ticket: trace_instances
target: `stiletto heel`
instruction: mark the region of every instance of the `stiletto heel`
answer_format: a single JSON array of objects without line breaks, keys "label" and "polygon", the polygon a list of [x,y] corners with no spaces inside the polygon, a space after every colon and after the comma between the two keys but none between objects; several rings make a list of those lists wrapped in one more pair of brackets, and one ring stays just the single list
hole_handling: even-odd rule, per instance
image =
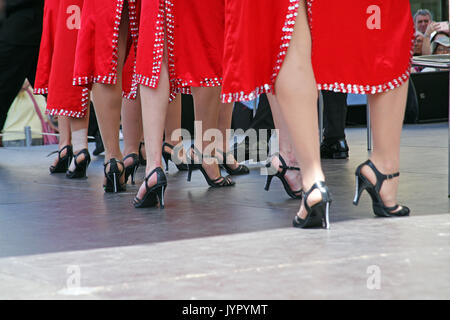
[{"label": "stiletto heel", "polygon": [[170,171],[169,170],[169,161],[170,155],[167,155],[169,154],[163,152],[163,154],[162,154],[166,167],[166,172]]},{"label": "stiletto heel", "polygon": [[[126,191],[126,183],[120,183],[120,178],[125,174],[124,163],[114,158],[111,158],[104,166],[104,172],[106,179],[106,185],[103,186],[105,192],[110,193],[114,192],[115,193],[119,192]],[[123,168],[121,172],[117,164],[121,164]],[[110,167],[109,172],[106,172],[106,169],[109,163]]]},{"label": "stiletto heel", "polygon": [[359,176],[356,176],[355,187],[355,197],[353,201],[354,206],[359,204],[359,201],[363,191],[365,188],[364,182],[362,180]]},{"label": "stiletto heel", "polygon": [[[401,210],[398,210],[400,207],[398,204],[392,207],[385,206],[380,194],[381,188],[384,181],[396,178],[400,176],[399,172],[392,174],[386,175],[381,173],[375,166],[371,160],[368,160],[356,168],[355,176],[356,174],[356,192],[353,204],[357,206],[362,193],[365,189],[370,196],[372,200],[372,207],[375,215],[382,217],[399,217],[408,216],[410,213],[410,208],[401,205]],[[376,183],[374,186],[362,173],[362,168],[367,165],[374,173],[376,177]]]},{"label": "stiletto heel", "polygon": [[125,167],[125,183],[127,183],[130,176],[131,176],[131,184],[134,185],[135,185],[135,175],[140,164],[139,156],[137,154],[133,153],[130,154],[123,158],[123,162],[124,164],[127,159],[131,158],[133,159],[133,163],[129,166]]},{"label": "stiletto heel", "polygon": [[[146,192],[143,198],[141,200],[136,196],[134,200],[134,207],[137,208],[155,207],[159,202],[161,210],[164,206],[164,194],[167,187],[167,179],[162,168],[157,167],[146,177],[144,182],[146,187]],[[148,186],[148,181],[153,174],[157,174],[157,181],[155,185],[151,187]]]},{"label": "stiletto heel", "polygon": [[[66,175],[67,178],[72,179],[84,178],[86,175],[87,169],[91,161],[90,155],[88,149],[83,149],[75,155],[74,156],[75,170],[73,171],[67,170]],[[79,163],[77,162],[77,158],[81,155],[83,155],[86,157]]]},{"label": "stiletto heel", "polygon": [[[212,180],[208,175],[206,171],[201,164],[195,164],[195,161],[193,156],[192,158],[188,155],[187,154],[188,162],[188,181],[191,181],[192,171],[194,168],[198,168],[200,170],[204,177],[210,187],[216,188],[234,186],[235,182],[231,180],[230,176],[226,176],[226,177],[221,176],[216,179]],[[191,152],[198,156],[201,161],[205,157],[196,149],[194,145],[192,145],[191,148]]]},{"label": "stiletto heel", "polygon": [[156,193],[158,200],[160,204],[160,208],[163,209],[164,209],[164,195],[166,187],[167,186],[163,186],[161,187],[156,189]]},{"label": "stiletto heel", "polygon": [[[54,154],[58,153],[58,161],[56,165],[55,166],[53,165],[49,167],[49,170],[51,174],[58,173],[66,173],[69,167],[73,157],[73,150],[71,145],[67,145],[60,149],[62,150],[55,151],[50,153],[47,157]],[[61,158],[61,153],[65,150],[67,150],[65,156]]]},{"label": "stiletto heel", "polygon": [[[274,176],[278,177],[281,181],[286,192],[292,199],[302,199],[302,196],[303,190],[301,189],[297,191],[292,190],[290,186],[285,177],[286,174],[288,170],[293,170],[300,171],[300,168],[287,166],[286,162],[285,161],[279,153],[278,156],[281,163],[282,164],[278,167],[282,169],[283,169],[280,173],[277,169],[275,174],[271,174],[267,175],[267,179],[265,189],[268,192],[273,178]],[[266,168],[271,168],[272,164],[270,159],[266,164]]]},{"label": "stiletto heel", "polygon": [[267,177],[266,184],[264,189],[267,191],[269,191],[270,185],[274,176],[275,175],[267,175]]},{"label": "stiletto heel", "polygon": [[[328,188],[323,181],[321,181],[314,184],[309,191],[304,194],[304,205],[307,212],[307,216],[303,219],[296,215],[293,221],[293,226],[298,228],[302,228],[321,227],[326,229],[330,229],[329,214],[330,207],[332,200],[332,198]],[[319,190],[322,196],[322,200],[310,207],[307,201],[309,196],[315,189]]]},{"label": "stiletto heel", "polygon": [[188,169],[188,165],[184,163],[180,163],[178,164],[176,163],[172,160],[172,153],[170,153],[165,151],[165,147],[167,147],[173,151],[174,153],[178,152],[179,147],[175,147],[172,145],[166,142],[164,142],[162,148],[162,155],[166,165],[166,172],[170,171],[169,170],[169,160],[170,160],[175,163],[175,164],[178,170],[181,171],[187,171]]},{"label": "stiletto heel", "polygon": [[195,165],[191,164],[188,164],[188,174],[187,181],[189,182],[191,181],[193,166]]},{"label": "stiletto heel", "polygon": [[146,166],[146,162],[147,163],[145,158],[144,157],[141,148],[142,150],[142,146],[145,146],[145,143],[144,142],[140,142],[139,149],[139,159],[140,165],[145,166]]}]

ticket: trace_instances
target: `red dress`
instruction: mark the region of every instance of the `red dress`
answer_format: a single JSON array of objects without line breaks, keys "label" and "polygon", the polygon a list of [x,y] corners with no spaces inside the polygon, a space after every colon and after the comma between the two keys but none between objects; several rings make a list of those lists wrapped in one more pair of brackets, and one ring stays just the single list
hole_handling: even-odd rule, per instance
[{"label": "red dress", "polygon": [[178,92],[189,93],[191,86],[197,87],[220,86],[222,82],[222,71],[224,32],[224,0],[175,0],[170,1],[164,0],[142,0],[142,6],[139,30],[139,39],[137,55],[137,65],[136,70],[138,82],[151,88],[157,88],[162,64],[165,39],[167,39],[167,51],[170,85],[170,93],[172,99]]},{"label": "red dress", "polygon": [[[307,5],[312,37],[312,60],[318,89],[355,93],[371,93],[384,92],[397,87],[408,80],[412,53],[413,27],[409,0],[346,0],[338,1],[308,0]],[[274,84],[287,52],[294,28],[300,0],[262,0],[258,1],[246,0],[226,0],[225,50],[224,55],[224,76],[222,94],[222,102],[245,101],[252,100],[261,93],[274,92]]]},{"label": "red dress", "polygon": [[43,29],[35,86],[34,90],[35,94],[48,94],[47,101],[47,113],[53,115],[61,115],[70,117],[81,118],[85,116],[88,109],[89,93],[87,88],[75,87],[72,84],[72,77],[74,65],[76,45],[83,0],[47,0],[45,4]]},{"label": "red dress", "polygon": [[[90,88],[93,83],[113,84],[117,84],[117,69],[119,29],[124,7],[128,4],[129,23],[128,52],[130,52],[130,47],[135,46],[137,42],[138,30],[138,22],[139,0],[90,0],[85,3],[82,14],[81,28],[79,32],[76,54],[75,67],[73,75],[73,84]],[[133,82],[134,66],[134,56],[132,52],[126,61],[123,73],[124,97],[135,97],[136,90],[137,85]]]}]

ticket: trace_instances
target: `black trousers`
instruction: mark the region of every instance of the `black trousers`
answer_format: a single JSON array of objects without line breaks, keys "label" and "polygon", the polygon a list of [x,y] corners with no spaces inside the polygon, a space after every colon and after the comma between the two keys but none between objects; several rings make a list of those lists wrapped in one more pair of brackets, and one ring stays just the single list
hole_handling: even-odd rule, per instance
[{"label": "black trousers", "polygon": [[3,22],[0,34],[0,131],[3,129],[8,111],[12,103],[19,92],[25,80],[28,79],[32,86],[34,86],[35,76],[39,52],[40,33],[42,29],[42,22],[40,16],[30,9],[27,9],[22,12],[10,15]]},{"label": "black trousers", "polygon": [[[271,134],[271,130],[275,128],[273,119],[270,107],[266,94],[262,94],[261,93],[257,110],[253,117],[253,110],[250,110],[242,106],[241,108],[235,108],[233,115],[232,124],[233,129],[241,128],[245,130],[254,129],[259,137],[259,130],[267,129],[267,138],[269,141]],[[236,104],[237,106],[241,105],[238,101]]]},{"label": "black trousers", "polygon": [[324,141],[329,143],[333,143],[341,139],[345,139],[345,130],[347,111],[347,93],[338,93],[324,90],[322,91],[324,103],[323,119],[324,121]]}]

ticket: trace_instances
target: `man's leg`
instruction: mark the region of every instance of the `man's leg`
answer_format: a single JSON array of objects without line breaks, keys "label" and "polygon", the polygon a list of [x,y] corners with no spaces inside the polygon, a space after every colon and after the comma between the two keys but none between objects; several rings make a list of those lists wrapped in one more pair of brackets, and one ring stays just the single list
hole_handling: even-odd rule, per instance
[{"label": "man's leg", "polygon": [[[271,136],[271,130],[275,129],[274,122],[268,99],[266,94],[262,94],[259,101],[258,108],[249,128],[255,130],[257,134],[258,139],[258,143],[255,145],[249,145],[249,139],[244,139],[244,141],[239,144],[236,143],[233,147],[234,156],[237,158],[238,153],[238,149],[245,148],[245,160],[249,160],[251,158],[256,161],[264,161],[268,158],[259,158],[260,152],[257,150],[268,150],[268,142]],[[267,130],[267,133],[265,141],[261,140],[263,138],[259,136],[259,130]],[[239,154],[242,154],[242,150],[241,152]]]},{"label": "man's leg", "polygon": [[348,146],[345,137],[345,128],[347,112],[347,93],[337,93],[329,91],[322,91],[324,103],[324,140],[321,146],[321,158],[340,159],[344,159],[348,158]]},{"label": "man's leg", "polygon": [[[19,92],[27,76],[33,72],[29,71],[34,68],[34,73],[36,69],[36,46],[17,46],[0,40],[0,130],[3,129],[9,109],[15,98]],[[34,82],[34,75],[30,81],[30,82]]]}]

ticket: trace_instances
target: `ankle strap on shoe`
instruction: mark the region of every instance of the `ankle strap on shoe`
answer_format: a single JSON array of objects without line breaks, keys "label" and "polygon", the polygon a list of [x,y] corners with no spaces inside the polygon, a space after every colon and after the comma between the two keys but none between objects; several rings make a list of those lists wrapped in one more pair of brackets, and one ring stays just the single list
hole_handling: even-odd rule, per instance
[{"label": "ankle strap on shoe", "polygon": [[[105,177],[107,174],[106,169],[109,163],[110,167],[110,172],[114,171],[113,170],[117,173],[120,173],[120,177],[121,176],[125,173],[125,167],[123,162],[115,158],[111,158],[108,162],[104,164],[104,169]],[[121,173],[119,169],[119,168],[117,164],[121,164],[123,169],[122,169]]]},{"label": "ankle strap on shoe", "polygon": [[[288,166],[283,158],[280,153],[278,153],[273,156],[278,156],[279,159],[281,163],[282,164],[278,167],[284,170],[280,173],[281,176],[285,175],[286,171],[289,170],[293,170],[300,171],[302,170],[298,167],[296,167]],[[267,168],[270,168],[271,166],[271,161],[269,161],[266,165]]]},{"label": "ankle strap on shoe", "polygon": [[381,186],[385,180],[390,180],[396,178],[400,176],[400,174],[399,172],[392,174],[384,174],[379,171],[371,160],[367,160],[363,165],[367,165],[368,166],[372,169],[376,176],[377,181],[376,184],[376,190],[380,192]]},{"label": "ankle strap on shoe", "polygon": [[137,154],[133,153],[132,153],[128,155],[123,158],[123,162],[128,159],[131,158],[132,158],[134,162],[140,161],[139,160],[139,156]]},{"label": "ankle strap on shoe", "polygon": [[306,208],[310,210],[311,209],[308,204],[307,200],[310,194],[316,189],[317,189],[321,192],[322,200],[321,202],[331,202],[332,198],[328,188],[324,181],[318,181],[306,192],[302,192],[305,205]]},{"label": "ankle strap on shoe", "polygon": [[165,184],[167,181],[166,174],[165,176],[163,169],[160,167],[158,167],[154,169],[145,177],[145,184],[147,192],[149,189],[153,188],[148,186],[148,181],[151,177],[152,175],[156,173],[157,175],[157,181],[156,185],[163,184]]},{"label": "ankle strap on shoe", "polygon": [[47,157],[48,157],[54,154],[58,153],[58,158],[61,159],[61,154],[66,148],[67,150],[67,151],[66,155],[71,156],[73,153],[72,147],[71,145],[67,145],[65,146],[59,150],[54,151],[48,154]]}]

